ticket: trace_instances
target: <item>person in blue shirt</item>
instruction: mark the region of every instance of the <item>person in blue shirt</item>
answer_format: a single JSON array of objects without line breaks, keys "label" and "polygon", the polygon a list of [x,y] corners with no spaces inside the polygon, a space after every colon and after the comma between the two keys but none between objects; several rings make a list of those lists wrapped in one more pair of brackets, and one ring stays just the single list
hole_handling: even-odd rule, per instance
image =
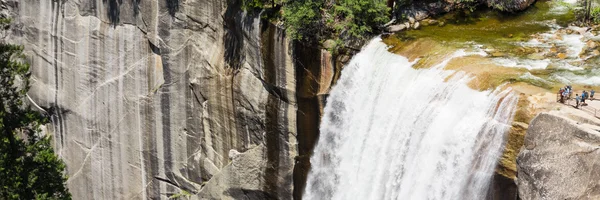
[{"label": "person in blue shirt", "polygon": [[591,100],[595,100],[594,97],[595,91],[593,88],[590,92],[590,98]]},{"label": "person in blue shirt", "polygon": [[581,99],[582,105],[585,104],[585,101],[587,97],[586,93],[588,93],[584,90],[581,96]]},{"label": "person in blue shirt", "polygon": [[581,100],[581,96],[580,98],[579,94],[576,94],[576,99],[575,97],[576,101],[576,105],[575,108],[579,108],[579,103]]}]

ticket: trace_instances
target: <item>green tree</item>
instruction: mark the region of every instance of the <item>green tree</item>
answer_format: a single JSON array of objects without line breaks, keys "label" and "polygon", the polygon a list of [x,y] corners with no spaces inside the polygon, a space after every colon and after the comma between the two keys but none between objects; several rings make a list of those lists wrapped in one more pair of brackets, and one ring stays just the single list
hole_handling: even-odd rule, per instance
[{"label": "green tree", "polygon": [[285,21],[285,25],[288,35],[297,40],[304,40],[317,39],[325,33],[328,29],[324,26],[321,9],[324,8],[324,4],[323,0],[288,0],[283,7],[283,17]]},{"label": "green tree", "polygon": [[275,0],[242,0],[243,5],[244,9],[261,9],[268,5],[274,8],[276,3]]},{"label": "green tree", "polygon": [[336,20],[334,27],[337,32],[342,33],[347,33],[354,37],[361,38],[367,35],[376,33],[377,28],[388,21],[389,21],[389,14],[390,9],[387,4],[387,1],[381,0],[342,0],[336,2],[333,11],[333,15]]},{"label": "green tree", "polygon": [[63,162],[56,157],[51,145],[51,137],[40,135],[40,125],[48,122],[46,117],[38,112],[33,112],[22,103],[29,88],[29,65],[23,61],[22,47],[8,44],[0,43],[0,91],[0,199],[70,199],[71,197],[65,185],[66,178],[63,172],[65,166]]}]

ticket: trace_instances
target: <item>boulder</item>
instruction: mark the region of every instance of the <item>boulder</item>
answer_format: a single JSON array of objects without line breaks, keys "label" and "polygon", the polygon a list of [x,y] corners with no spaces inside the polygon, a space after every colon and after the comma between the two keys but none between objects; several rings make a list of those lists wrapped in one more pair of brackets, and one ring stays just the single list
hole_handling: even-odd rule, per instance
[{"label": "boulder", "polygon": [[407,27],[403,24],[399,24],[397,25],[393,25],[388,27],[387,30],[390,32],[398,32],[406,29]]},{"label": "boulder", "polygon": [[578,120],[578,122],[553,114],[541,113],[531,122],[523,145],[517,159],[518,175],[518,187],[519,197],[524,200],[551,199],[600,199],[600,162],[600,127],[589,124],[590,120]]},{"label": "boulder", "polygon": [[391,20],[382,26],[387,27],[395,23],[396,21],[395,17],[394,19]]},{"label": "boulder", "polygon": [[420,27],[420,23],[419,22],[415,22],[417,23],[414,23],[413,27],[414,29],[418,29]]},{"label": "boulder", "polygon": [[421,21],[421,24],[424,26],[434,25],[438,24],[438,21],[437,20],[429,19],[425,19]]},{"label": "boulder", "polygon": [[588,42],[586,42],[586,50],[589,50],[587,51],[595,49],[598,47],[597,43],[592,40],[588,40]]},{"label": "boulder", "polygon": [[503,0],[486,0],[485,3],[486,3],[488,7],[498,10],[508,12],[514,12],[523,10],[530,6],[531,4],[535,2],[535,0],[509,0],[511,1]]}]

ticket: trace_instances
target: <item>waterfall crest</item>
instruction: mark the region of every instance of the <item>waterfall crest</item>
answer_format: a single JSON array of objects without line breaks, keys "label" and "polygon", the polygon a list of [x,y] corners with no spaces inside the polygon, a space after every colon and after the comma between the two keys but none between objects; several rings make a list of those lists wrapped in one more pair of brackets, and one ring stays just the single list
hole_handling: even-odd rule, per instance
[{"label": "waterfall crest", "polygon": [[[481,92],[470,89],[466,83],[471,79],[463,73],[456,73],[448,80],[444,80],[454,72],[442,69],[455,54],[432,69],[412,69],[412,64],[404,57],[390,53],[379,37],[367,45],[343,70],[342,76],[330,94],[320,129],[322,133],[311,158],[312,165],[304,195],[305,199],[478,199],[484,198],[503,145],[504,135],[509,129],[518,98],[511,90]],[[469,55],[461,51],[460,55]]]}]

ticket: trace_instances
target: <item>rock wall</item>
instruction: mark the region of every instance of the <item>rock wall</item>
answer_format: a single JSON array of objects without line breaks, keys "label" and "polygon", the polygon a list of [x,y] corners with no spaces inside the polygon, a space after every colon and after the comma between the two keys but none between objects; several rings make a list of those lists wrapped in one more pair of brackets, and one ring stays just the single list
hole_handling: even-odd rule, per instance
[{"label": "rock wall", "polygon": [[[317,134],[319,117],[309,113],[319,109],[317,104],[298,103],[297,89],[314,87],[313,82],[328,80],[329,76],[320,77],[332,68],[313,73],[309,69],[319,69],[323,66],[331,66],[331,58],[324,54],[304,57],[312,61],[297,59],[294,47],[281,29],[260,20],[258,13],[250,14],[241,11],[240,1],[232,0],[59,0],[7,0],[14,23],[7,40],[25,46],[25,53],[32,64],[32,88],[29,94],[35,103],[43,107],[51,118],[56,151],[67,164],[68,186],[75,199],[156,199],[182,195],[202,199],[291,199],[294,192],[294,183],[303,185],[302,180],[292,177],[297,155],[307,155]],[[327,91],[329,84],[322,84],[319,95]],[[312,98],[318,93],[309,93],[308,97]],[[310,77],[308,81],[299,79]]]},{"label": "rock wall", "polygon": [[600,123],[596,120],[578,122],[552,114],[541,113],[531,123],[525,137],[525,143],[517,159],[518,167],[518,185],[519,197],[524,200],[537,199],[600,199],[600,153]]}]

